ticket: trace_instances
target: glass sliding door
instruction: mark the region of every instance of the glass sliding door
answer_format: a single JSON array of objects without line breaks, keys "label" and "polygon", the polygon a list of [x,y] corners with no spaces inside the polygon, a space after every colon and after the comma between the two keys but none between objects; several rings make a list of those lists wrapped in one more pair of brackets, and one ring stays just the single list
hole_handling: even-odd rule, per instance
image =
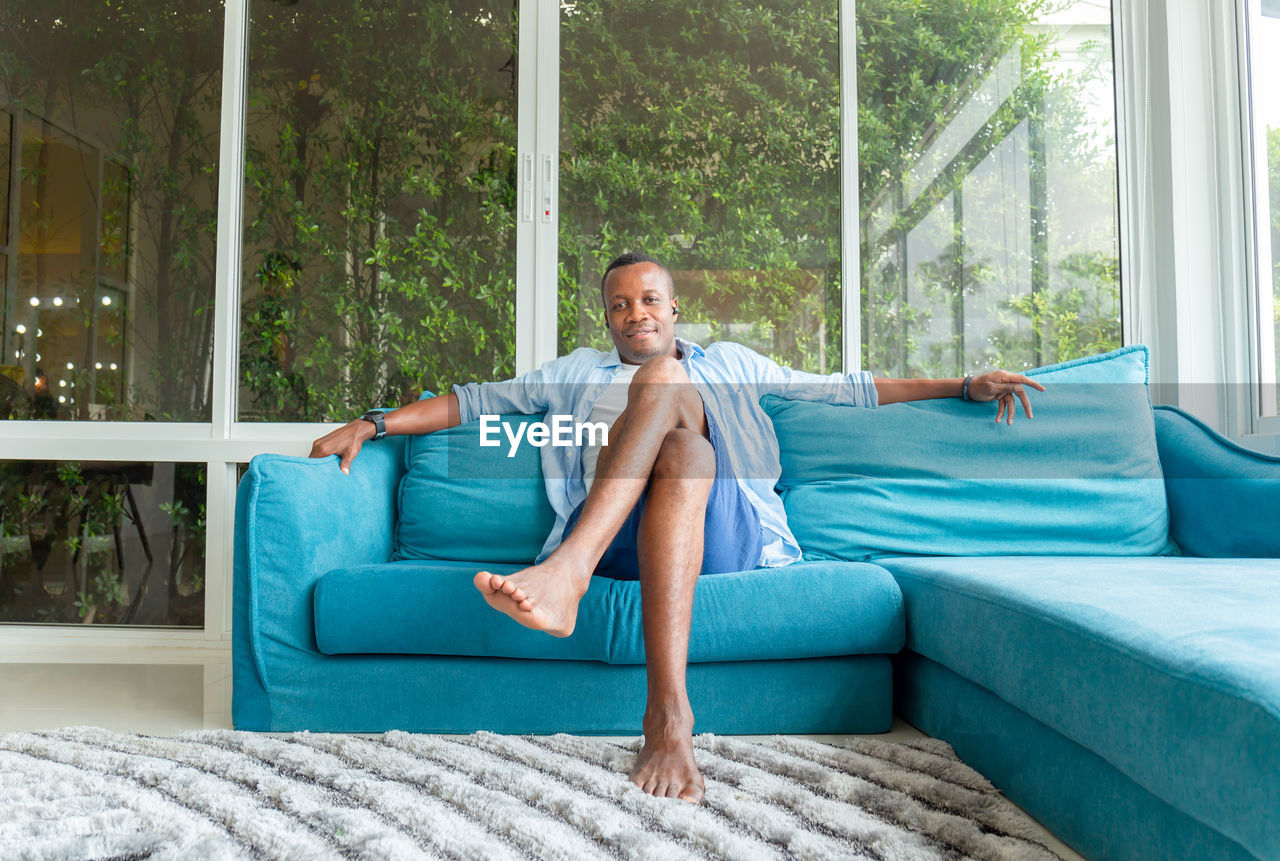
[{"label": "glass sliding door", "polygon": [[6,265],[0,419],[208,421],[209,400],[223,13],[220,4],[169,0],[116,4],[80,0],[57,4],[28,0],[9,0],[0,11],[0,142],[5,150],[0,159]]},{"label": "glass sliding door", "polygon": [[927,4],[898,0],[858,0],[858,82],[861,260],[864,367],[893,376],[953,376],[994,366],[1022,369],[1115,348],[1121,339],[1119,285],[1114,100],[1110,3],[1088,0],[1049,4],[1032,0],[941,0]]},{"label": "glass sliding door", "polygon": [[243,421],[344,421],[372,406],[400,406],[425,390],[444,391],[451,383],[511,376],[514,371],[515,197],[517,3],[513,2],[422,3],[415,0],[339,0],[322,3],[279,4],[262,1],[251,5],[238,417]]},{"label": "glass sliding door", "polygon": [[643,251],[664,260],[673,271],[681,313],[676,334],[701,343],[727,339],[743,343],[786,364],[812,371],[838,370],[841,366],[839,28],[837,0],[776,0],[748,6],[727,0],[585,2],[560,5],[559,338],[562,355],[583,344],[607,349],[599,280],[607,261],[625,251]]},{"label": "glass sliding door", "polygon": [[[134,436],[193,435],[210,418],[224,13],[220,3],[160,0],[122,4],[82,1],[9,0],[0,7],[0,287],[3,291],[0,369],[0,420],[7,440],[0,465],[0,623],[18,623],[203,628],[205,617],[207,466],[198,450],[168,460],[119,451]],[[48,432],[31,429],[31,421],[67,423]]]}]

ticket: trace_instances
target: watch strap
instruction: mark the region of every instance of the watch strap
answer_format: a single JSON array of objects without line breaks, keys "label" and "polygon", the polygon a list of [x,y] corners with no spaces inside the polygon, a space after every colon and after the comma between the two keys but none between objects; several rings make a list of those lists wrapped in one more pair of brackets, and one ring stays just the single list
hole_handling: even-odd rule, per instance
[{"label": "watch strap", "polygon": [[376,430],[372,440],[380,440],[386,436],[386,432],[384,412],[376,410],[371,410],[362,415],[359,419],[373,423]]}]

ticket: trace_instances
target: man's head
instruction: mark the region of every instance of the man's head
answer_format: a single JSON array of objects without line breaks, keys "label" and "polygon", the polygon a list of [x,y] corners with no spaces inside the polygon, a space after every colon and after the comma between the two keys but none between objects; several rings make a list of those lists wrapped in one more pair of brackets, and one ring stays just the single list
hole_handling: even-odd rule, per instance
[{"label": "man's head", "polygon": [[606,268],[601,287],[605,313],[605,324],[623,362],[638,364],[657,355],[676,355],[674,324],[678,312],[672,276],[665,266],[656,259],[642,253],[626,253],[614,259]]}]

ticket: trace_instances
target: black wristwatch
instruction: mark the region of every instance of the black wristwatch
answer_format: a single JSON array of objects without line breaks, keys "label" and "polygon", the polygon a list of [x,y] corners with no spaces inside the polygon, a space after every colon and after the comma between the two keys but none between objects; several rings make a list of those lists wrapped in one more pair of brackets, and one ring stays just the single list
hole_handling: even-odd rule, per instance
[{"label": "black wristwatch", "polygon": [[359,419],[373,423],[375,427],[375,434],[371,440],[380,440],[386,436],[386,431],[384,413],[376,410],[371,410],[362,415]]}]

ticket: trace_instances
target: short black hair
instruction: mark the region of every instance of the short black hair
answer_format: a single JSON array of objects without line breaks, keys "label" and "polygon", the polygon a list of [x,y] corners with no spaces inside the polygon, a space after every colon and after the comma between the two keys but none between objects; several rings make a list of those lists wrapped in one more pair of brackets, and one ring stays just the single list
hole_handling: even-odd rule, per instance
[{"label": "short black hair", "polygon": [[606,282],[609,274],[616,269],[642,263],[650,263],[658,266],[666,274],[671,293],[674,297],[674,280],[667,266],[655,257],[641,252],[626,252],[614,258],[608,265],[603,274],[601,282],[601,291],[603,296]]}]

